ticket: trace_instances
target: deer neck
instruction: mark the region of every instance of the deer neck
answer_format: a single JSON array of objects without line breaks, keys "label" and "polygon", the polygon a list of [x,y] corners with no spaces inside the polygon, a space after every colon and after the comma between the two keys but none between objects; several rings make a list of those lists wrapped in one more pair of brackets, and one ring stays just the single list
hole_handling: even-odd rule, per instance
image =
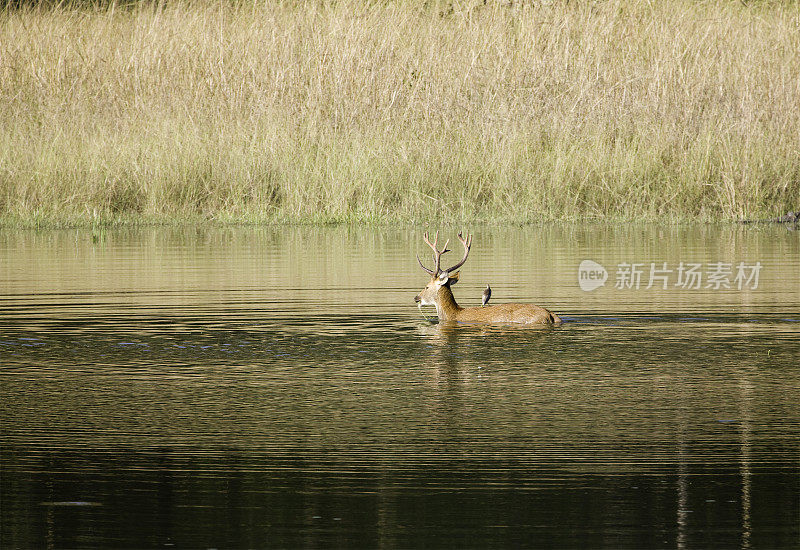
[{"label": "deer neck", "polygon": [[449,286],[442,286],[438,292],[438,298],[436,304],[437,314],[440,320],[455,320],[458,314],[463,308],[458,305]]}]

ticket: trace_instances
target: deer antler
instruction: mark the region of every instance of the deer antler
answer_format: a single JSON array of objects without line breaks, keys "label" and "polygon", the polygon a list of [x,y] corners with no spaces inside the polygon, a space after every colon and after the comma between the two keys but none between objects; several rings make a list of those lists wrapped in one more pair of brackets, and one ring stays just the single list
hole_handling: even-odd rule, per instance
[{"label": "deer antler", "polygon": [[430,243],[428,232],[425,232],[423,237],[426,243],[433,251],[433,257],[435,268],[432,270],[425,267],[422,263],[418,255],[416,256],[421,267],[432,276],[436,276],[441,272],[440,265],[441,255],[449,251],[447,247],[449,243],[449,238],[446,242],[442,250],[438,250],[438,230],[435,235],[434,243]]},{"label": "deer antler", "polygon": [[466,261],[470,251],[472,240],[472,236],[468,234],[466,238],[462,237],[461,231],[458,235],[458,237],[464,247],[465,251],[462,260],[453,266],[443,271],[450,273],[461,267]]},{"label": "deer antler", "polygon": [[431,276],[435,276],[436,274],[435,272],[425,267],[422,263],[418,255],[417,254],[417,259],[419,263],[419,264],[422,268],[424,270],[430,274]]}]

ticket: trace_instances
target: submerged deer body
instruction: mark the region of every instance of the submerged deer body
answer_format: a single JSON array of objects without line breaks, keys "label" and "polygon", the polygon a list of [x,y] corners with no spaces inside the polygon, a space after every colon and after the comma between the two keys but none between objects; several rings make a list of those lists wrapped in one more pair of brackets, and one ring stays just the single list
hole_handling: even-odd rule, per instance
[{"label": "submerged deer body", "polygon": [[431,275],[431,280],[415,298],[415,302],[422,305],[435,305],[440,321],[447,321],[481,323],[518,323],[548,325],[561,324],[561,318],[544,308],[535,305],[512,303],[483,307],[461,307],[457,303],[450,287],[458,281],[459,273],[455,271],[465,263],[471,247],[472,237],[468,235],[465,239],[460,232],[458,236],[465,250],[462,260],[450,268],[444,269],[440,267],[441,255],[448,251],[449,239],[441,250],[438,249],[438,232],[432,244],[426,232],[423,239],[433,250],[434,270],[426,268],[417,255],[420,266]]}]

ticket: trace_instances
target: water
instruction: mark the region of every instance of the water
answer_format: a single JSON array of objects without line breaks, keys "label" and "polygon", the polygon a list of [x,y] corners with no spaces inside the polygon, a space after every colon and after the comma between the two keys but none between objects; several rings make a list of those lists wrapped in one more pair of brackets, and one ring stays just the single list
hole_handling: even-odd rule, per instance
[{"label": "water", "polygon": [[[492,303],[527,301],[548,307],[566,320],[553,330],[433,324],[422,318],[412,299],[427,281],[413,254],[429,257],[419,231],[378,228],[234,228],[0,233],[0,350],[2,547],[7,548],[84,547],[429,547],[798,548],[800,537],[800,235],[784,228],[586,226],[582,227],[476,228],[473,249],[454,292],[461,305],[478,305],[487,281],[493,288]],[[679,263],[732,263],[729,289],[675,287]],[[608,270],[606,285],[587,293],[578,286],[578,265],[589,258]],[[640,288],[614,288],[623,262],[645,264]],[[736,264],[762,265],[757,284],[734,284]],[[651,262],[674,271],[647,290]],[[442,261],[454,263],[462,256],[459,246]]]}]

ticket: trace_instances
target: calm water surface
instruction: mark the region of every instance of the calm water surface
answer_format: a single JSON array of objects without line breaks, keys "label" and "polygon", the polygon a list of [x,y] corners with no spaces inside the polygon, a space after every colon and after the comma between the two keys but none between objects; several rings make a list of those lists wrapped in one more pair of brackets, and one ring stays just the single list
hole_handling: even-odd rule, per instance
[{"label": "calm water surface", "polygon": [[[427,281],[413,255],[429,257],[419,231],[357,228],[294,228],[152,229],[107,231],[0,232],[0,377],[2,548],[90,547],[279,548],[322,547],[799,548],[800,532],[800,234],[785,227],[560,227],[476,228],[473,249],[454,292],[461,305],[477,305],[487,281],[495,291],[491,302],[526,301],[549,307],[567,321],[555,330],[432,324],[419,313],[412,299]],[[590,258],[608,271],[606,285],[589,292],[578,287],[578,266]],[[677,285],[680,264],[699,264],[704,277],[698,290]],[[706,285],[719,262],[730,265],[729,288]],[[758,281],[736,280],[737,265],[751,266],[761,262]],[[624,264],[638,264],[643,271],[639,288],[626,284]],[[649,289],[651,266],[665,270]]]}]

